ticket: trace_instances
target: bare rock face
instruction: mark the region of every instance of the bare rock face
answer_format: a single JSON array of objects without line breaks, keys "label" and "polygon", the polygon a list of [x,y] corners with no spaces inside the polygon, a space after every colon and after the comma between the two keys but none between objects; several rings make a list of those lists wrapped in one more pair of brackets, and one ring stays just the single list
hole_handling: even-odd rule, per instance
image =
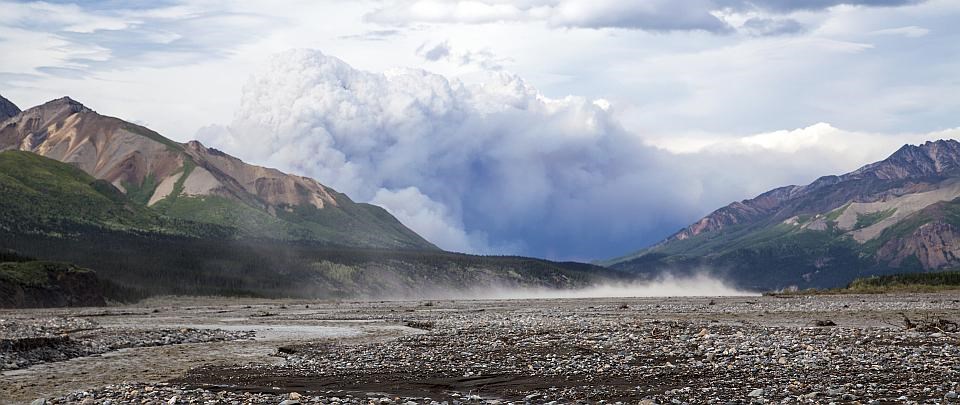
[{"label": "bare rock face", "polygon": [[0,95],[0,122],[8,118],[15,116],[22,111],[13,103],[7,99]]},{"label": "bare rock face", "polygon": [[246,192],[254,195],[271,206],[277,207],[287,206],[311,205],[317,208],[323,208],[327,205],[337,206],[337,202],[331,190],[312,179],[300,176],[290,175],[274,169],[251,165],[245,163],[239,159],[214,149],[208,148],[197,141],[191,141],[186,144],[186,152],[199,161],[207,163],[209,167],[229,176]]},{"label": "bare rock face", "polygon": [[[183,194],[193,196],[217,195],[264,207],[296,206],[308,204],[318,208],[338,204],[331,190],[311,179],[287,174],[277,170],[247,164],[236,158],[213,149],[208,149],[196,141],[180,144],[167,139],[148,129],[111,117],[103,116],[75,101],[65,97],[25,111],[8,120],[0,130],[0,151],[14,149],[28,151],[71,164],[100,179],[108,181],[123,191],[151,182],[157,187],[146,202],[152,205],[169,196],[180,177],[185,175]],[[188,161],[196,167],[186,170]]]},{"label": "bare rock face", "polygon": [[782,205],[799,187],[789,186],[772,190],[753,199],[736,202],[717,210],[690,226],[680,231],[665,241],[686,239],[707,232],[719,230],[729,226],[749,222],[775,214]]},{"label": "bare rock face", "polygon": [[917,146],[905,145],[885,160],[865,166],[853,172],[840,176],[825,176],[806,186],[788,186],[775,189],[760,195],[755,198],[733,203],[717,210],[665,240],[661,244],[676,240],[682,240],[707,232],[720,230],[730,226],[768,219],[782,221],[799,214],[811,214],[822,213],[842,206],[850,201],[863,202],[875,201],[887,197],[932,190],[943,179],[960,174],[960,142],[953,140],[938,140]]},{"label": "bare rock face", "polygon": [[331,243],[343,238],[348,245],[358,244],[365,247],[436,248],[378,208],[355,203],[345,196],[309,178],[284,173],[278,170],[252,165],[195,141],[179,143],[166,138],[150,129],[115,118],[102,115],[65,96],[22,112],[0,122],[0,151],[11,150],[28,151],[76,166],[94,177],[107,181],[140,203],[153,206],[167,199],[174,200],[182,196],[203,199],[210,196],[221,197],[276,217],[278,212],[292,212],[294,207],[307,207],[318,210],[332,210],[337,212],[315,215],[315,225],[334,229],[315,233]]},{"label": "bare rock face", "polygon": [[856,176],[871,175],[881,179],[896,179],[934,177],[944,175],[956,174],[960,168],[960,142],[952,140],[940,140],[936,141],[929,141],[919,146],[911,145],[905,145],[888,158],[882,161],[868,165],[847,176]]},{"label": "bare rock face", "polygon": [[162,179],[181,169],[183,162],[183,155],[167,145],[142,135],[150,130],[114,118],[102,116],[72,99],[64,97],[27,110],[5,122],[0,131],[0,150],[20,150],[33,152],[49,158],[72,164],[95,177],[108,181],[124,191],[130,185],[141,185],[149,175]]},{"label": "bare rock face", "polygon": [[933,271],[960,266],[960,141],[938,140],[916,145],[905,145],[885,159],[843,175],[822,177],[807,185],[780,187],[750,199],[732,203],[713,212],[653,246],[603,263],[615,269],[650,274],[668,271],[714,268],[738,282],[751,287],[776,288],[793,285],[816,287],[838,286],[864,274],[885,274],[895,269],[903,271]]},{"label": "bare rock face", "polygon": [[891,240],[879,249],[877,256],[878,260],[888,261],[892,267],[899,267],[905,259],[915,255],[925,269],[938,269],[956,263],[960,255],[960,231],[953,225],[940,221],[935,221],[921,226],[907,237]]}]

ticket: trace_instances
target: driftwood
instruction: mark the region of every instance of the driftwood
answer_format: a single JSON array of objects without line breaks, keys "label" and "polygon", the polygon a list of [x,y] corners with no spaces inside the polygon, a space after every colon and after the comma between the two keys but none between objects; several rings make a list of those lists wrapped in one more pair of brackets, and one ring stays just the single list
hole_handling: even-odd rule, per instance
[{"label": "driftwood", "polygon": [[424,330],[431,330],[434,326],[434,322],[426,321],[411,320],[405,322],[406,326],[412,328]]},{"label": "driftwood", "polygon": [[960,331],[960,326],[956,322],[940,318],[929,316],[915,321],[910,319],[905,313],[899,313],[903,318],[902,324],[904,329],[909,330],[915,330],[921,332],[929,332],[952,333]]}]

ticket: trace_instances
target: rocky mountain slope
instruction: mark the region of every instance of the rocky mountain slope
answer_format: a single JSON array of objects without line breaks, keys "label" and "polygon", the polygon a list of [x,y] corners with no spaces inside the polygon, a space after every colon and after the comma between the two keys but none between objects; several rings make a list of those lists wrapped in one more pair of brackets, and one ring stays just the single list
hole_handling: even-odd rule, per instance
[{"label": "rocky mountain slope", "polygon": [[73,165],[94,177],[108,182],[135,202],[168,216],[234,228],[238,237],[262,237],[275,239],[319,241],[338,245],[360,247],[431,249],[435,247],[404,226],[384,210],[373,205],[357,203],[312,179],[244,163],[238,159],[194,141],[183,144],[172,141],[146,128],[115,118],[101,115],[69,98],[61,98],[27,110],[0,121],[0,150],[16,150],[27,151]]},{"label": "rocky mountain slope", "polygon": [[0,121],[1,121],[7,118],[15,116],[21,112],[19,108],[14,104],[5,98],[0,94]]},{"label": "rocky mountain slope", "polygon": [[235,230],[224,226],[190,221],[163,215],[132,201],[119,190],[106,181],[97,179],[74,166],[28,152],[16,151],[2,151],[0,155],[0,232],[15,234],[34,234],[61,237],[77,237],[87,228],[132,233],[155,233],[160,235],[230,239],[234,236]]},{"label": "rocky mountain slope", "polygon": [[724,273],[744,285],[765,288],[776,288],[790,286],[834,286],[862,275],[909,271],[933,271],[960,265],[960,240],[958,234],[960,214],[960,143],[954,140],[941,140],[916,146],[907,144],[886,159],[841,176],[825,176],[808,185],[781,187],[744,201],[734,203],[719,209],[654,246],[603,264],[616,268],[645,273],[668,271],[691,271],[695,268]]},{"label": "rocky mountain slope", "polygon": [[[5,248],[40,260],[72,263],[95,271],[112,299],[134,299],[155,294],[326,298],[343,297],[433,297],[511,287],[576,288],[603,281],[621,281],[630,277],[621,272],[581,263],[560,263],[531,258],[475,256],[441,251],[412,233],[381,208],[358,203],[312,180],[252,165],[194,142],[181,145],[141,127],[98,114],[69,99],[59,99],[0,122],[0,172],[0,253]],[[19,296],[43,290],[11,284],[2,287]]]}]

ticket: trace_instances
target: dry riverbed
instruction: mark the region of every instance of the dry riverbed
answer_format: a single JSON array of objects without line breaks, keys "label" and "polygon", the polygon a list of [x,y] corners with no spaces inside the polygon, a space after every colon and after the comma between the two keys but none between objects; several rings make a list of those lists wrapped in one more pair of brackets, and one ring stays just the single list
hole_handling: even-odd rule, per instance
[{"label": "dry riverbed", "polygon": [[[647,298],[402,302],[322,302],[171,298],[151,300],[134,306],[75,309],[0,311],[0,403],[96,404],[257,403],[541,403],[939,403],[955,401],[960,387],[960,336],[951,322],[960,321],[960,292],[924,294],[698,298]],[[904,328],[904,315],[916,327]]]}]

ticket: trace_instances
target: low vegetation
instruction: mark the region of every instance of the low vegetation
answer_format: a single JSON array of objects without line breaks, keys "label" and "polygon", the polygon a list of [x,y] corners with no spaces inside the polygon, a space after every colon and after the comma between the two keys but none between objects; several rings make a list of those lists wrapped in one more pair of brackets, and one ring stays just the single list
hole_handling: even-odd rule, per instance
[{"label": "low vegetation", "polygon": [[851,292],[863,292],[916,291],[945,290],[960,289],[960,270],[938,272],[897,274],[859,278],[850,283],[851,284],[844,289]]},{"label": "low vegetation", "polygon": [[39,234],[57,238],[77,237],[76,230],[82,228],[92,228],[130,232],[176,235],[228,237],[234,231],[218,225],[200,223],[161,215],[145,207],[135,203],[109,183],[93,178],[77,168],[29,152],[7,151],[0,153],[0,231],[14,233]]},{"label": "low vegetation", "polygon": [[49,286],[59,277],[64,275],[92,273],[91,270],[82,268],[65,263],[40,261],[29,261],[25,262],[14,262],[0,263],[0,281],[15,283],[26,286],[37,287],[45,287]]},{"label": "low vegetation", "polygon": [[582,263],[561,263],[529,258],[505,256],[478,256],[430,250],[392,250],[352,248],[314,243],[270,240],[234,240],[149,234],[140,235],[88,227],[71,231],[84,237],[59,238],[35,234],[12,235],[0,233],[0,244],[32,256],[74,263],[96,270],[100,276],[121,286],[154,295],[212,295],[270,297],[338,298],[359,296],[378,297],[417,297],[441,290],[450,291],[454,288],[496,286],[516,286],[569,288],[582,287],[597,281],[628,278],[624,273]]},{"label": "low vegetation", "polygon": [[876,263],[860,255],[857,243],[834,228],[821,231],[809,230],[777,222],[763,227],[733,225],[721,231],[708,232],[654,249],[645,255],[629,261],[618,263],[612,267],[619,270],[641,273],[669,272],[675,274],[696,273],[707,269],[742,288],[753,290],[766,290],[784,284],[784,280],[804,280],[806,275],[816,273],[816,277],[809,280],[810,286],[818,288],[827,288],[846,284],[851,281],[850,274],[868,274]]},{"label": "low vegetation", "polygon": [[853,228],[854,230],[865,228],[871,226],[892,216],[896,212],[896,208],[893,208],[885,210],[863,214],[864,213],[857,214],[857,220]]},{"label": "low vegetation", "polygon": [[768,295],[807,295],[830,294],[871,294],[894,293],[925,292],[931,292],[955,290],[960,290],[960,270],[945,270],[947,271],[893,274],[865,277],[855,279],[846,286],[841,288],[823,289],[788,290],[768,293]]},{"label": "low vegetation", "polygon": [[[1,152],[0,157],[0,261],[28,262],[30,257],[75,264],[95,270],[100,279],[110,281],[103,286],[106,296],[120,301],[153,294],[285,297],[417,296],[430,293],[432,289],[493,286],[570,287],[584,286],[600,279],[618,279],[627,277],[618,271],[577,263],[561,263],[521,257],[479,256],[445,252],[435,249],[380,249],[355,247],[377,242],[378,238],[395,238],[410,232],[381,208],[344,199],[343,204],[353,204],[350,211],[320,210],[308,206],[283,210],[273,216],[221,197],[184,197],[163,200],[152,209],[134,201],[108,183],[98,180],[71,166],[27,152]],[[347,232],[362,224],[379,224],[381,232]],[[133,195],[142,201],[149,193],[137,191]],[[311,239],[320,234],[324,241]]]}]

